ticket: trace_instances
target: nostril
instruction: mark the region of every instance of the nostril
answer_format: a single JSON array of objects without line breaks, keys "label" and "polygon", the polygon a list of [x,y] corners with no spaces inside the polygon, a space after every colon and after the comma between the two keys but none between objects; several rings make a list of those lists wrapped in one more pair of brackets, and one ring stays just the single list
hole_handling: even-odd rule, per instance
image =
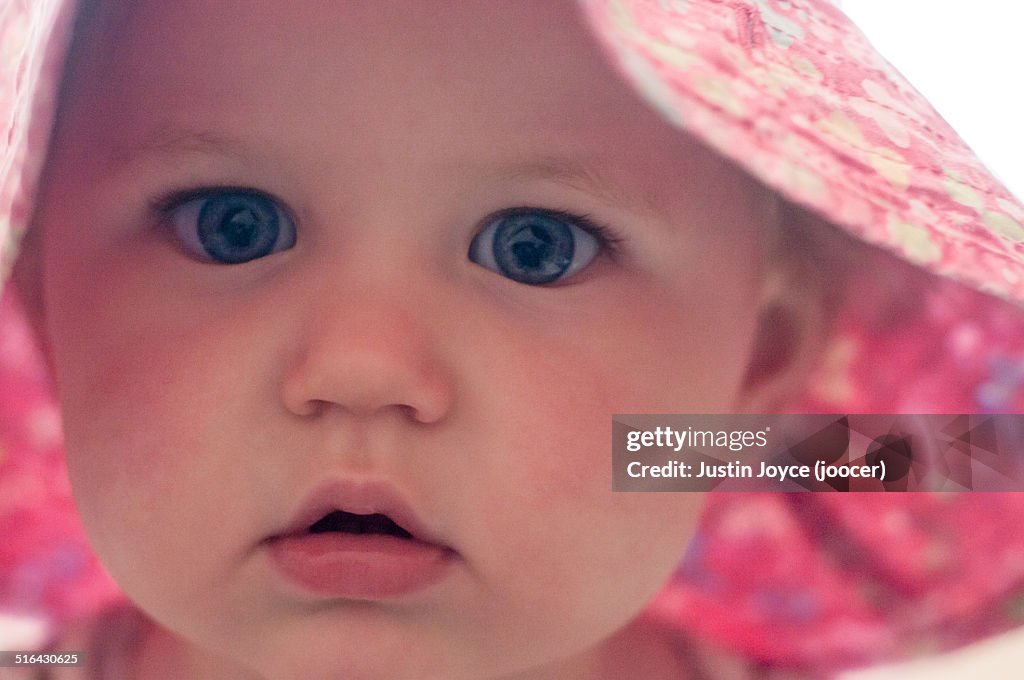
[{"label": "nostril", "polygon": [[[416,331],[400,328],[396,330],[378,329],[364,338],[357,319],[350,319],[336,328],[316,328],[306,347],[300,347],[290,360],[294,363],[281,377],[279,391],[282,405],[290,413],[305,419],[317,419],[336,410],[361,418],[375,417],[381,414],[393,415],[396,410],[412,422],[424,424],[433,423],[445,417],[453,403],[453,384],[446,365],[442,364],[427,341],[416,337]],[[368,324],[371,329],[381,324]]]}]

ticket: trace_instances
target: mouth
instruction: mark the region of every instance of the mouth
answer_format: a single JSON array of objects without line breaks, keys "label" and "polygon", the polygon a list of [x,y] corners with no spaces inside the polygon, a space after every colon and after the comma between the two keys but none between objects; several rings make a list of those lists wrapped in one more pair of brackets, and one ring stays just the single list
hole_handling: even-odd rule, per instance
[{"label": "mouth", "polygon": [[335,510],[328,513],[308,527],[308,534],[337,533],[359,535],[376,535],[391,536],[402,539],[413,539],[413,535],[385,514],[378,513],[366,514],[359,514],[339,510]]},{"label": "mouth", "polygon": [[386,484],[332,484],[314,493],[285,530],[263,541],[272,567],[283,580],[308,595],[357,600],[390,600],[403,598],[425,590],[447,577],[458,560],[458,554],[439,539],[395,489]]}]

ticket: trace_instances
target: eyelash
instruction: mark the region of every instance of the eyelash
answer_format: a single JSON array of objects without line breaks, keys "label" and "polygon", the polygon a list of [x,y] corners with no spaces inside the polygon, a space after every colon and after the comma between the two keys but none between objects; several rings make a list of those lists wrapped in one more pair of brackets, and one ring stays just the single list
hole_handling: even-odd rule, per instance
[{"label": "eyelash", "polygon": [[163,221],[169,218],[173,211],[190,201],[211,198],[223,193],[237,193],[258,196],[273,203],[294,221],[294,216],[286,203],[268,192],[244,186],[226,185],[184,189],[172,191],[151,200],[149,204],[150,211]]},{"label": "eyelash", "polygon": [[534,210],[546,213],[558,219],[575,224],[595,238],[600,245],[602,254],[614,259],[619,252],[624,239],[616,230],[597,220],[592,215],[585,213],[577,213],[567,210],[544,208],[536,206],[524,206],[502,210],[489,216],[483,221],[486,224],[504,215],[526,210]]}]

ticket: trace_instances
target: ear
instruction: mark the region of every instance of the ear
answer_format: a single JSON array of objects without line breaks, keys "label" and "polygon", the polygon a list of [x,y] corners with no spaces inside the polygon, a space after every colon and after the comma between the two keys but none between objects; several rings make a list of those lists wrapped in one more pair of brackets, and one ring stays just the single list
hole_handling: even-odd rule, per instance
[{"label": "ear", "polygon": [[765,413],[784,412],[802,395],[809,375],[822,349],[826,332],[824,298],[815,285],[793,271],[778,271],[768,276],[763,290],[759,309],[757,334],[737,404],[737,412]]}]

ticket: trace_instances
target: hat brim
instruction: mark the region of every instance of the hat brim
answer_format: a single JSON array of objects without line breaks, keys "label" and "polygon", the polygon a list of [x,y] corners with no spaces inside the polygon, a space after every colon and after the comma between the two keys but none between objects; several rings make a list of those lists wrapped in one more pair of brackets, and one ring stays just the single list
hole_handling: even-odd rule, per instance
[{"label": "hat brim", "polygon": [[791,0],[785,3],[751,0],[694,2],[690,0],[581,0],[582,10],[614,62],[640,95],[669,121],[688,131],[771,187],[865,241],[884,248],[914,264],[1018,303],[1024,300],[1024,206],[1000,184],[928,102],[871,45],[855,24],[826,0]]}]

